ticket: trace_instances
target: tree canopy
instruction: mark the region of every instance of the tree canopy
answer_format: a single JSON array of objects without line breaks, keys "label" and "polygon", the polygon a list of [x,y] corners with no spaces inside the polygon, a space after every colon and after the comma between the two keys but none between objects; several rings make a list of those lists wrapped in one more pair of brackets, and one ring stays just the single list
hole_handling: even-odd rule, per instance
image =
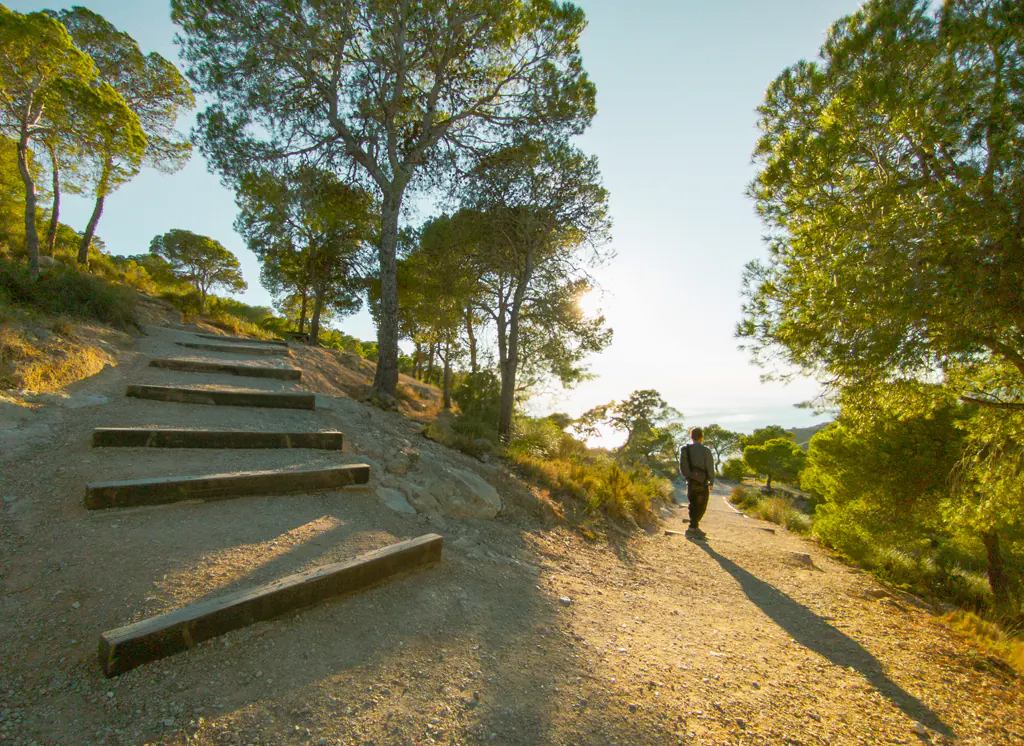
[{"label": "tree canopy", "polygon": [[973,371],[996,363],[1004,376],[959,378],[960,392],[979,401],[1024,409],[1024,333],[1020,310],[1024,304],[1024,178],[1024,137],[1021,129],[1024,88],[1021,11],[1018,2],[951,0],[937,7],[919,0],[874,0],[831,28],[818,62],[800,62],[773,81],[759,111],[761,136],[754,155],[759,174],[750,189],[768,231],[770,259],[747,266],[745,314],[737,332],[762,363],[775,356],[803,371],[838,383],[940,374],[965,366]]},{"label": "tree canopy", "polygon": [[791,440],[784,438],[773,438],[760,445],[748,445],[743,450],[743,458],[753,471],[766,475],[766,487],[771,491],[773,478],[791,482],[795,481],[804,465],[806,454]]},{"label": "tree canopy", "polygon": [[286,5],[270,0],[172,0],[172,19],[182,27],[183,53],[199,89],[217,99],[200,117],[201,144],[211,163],[230,179],[252,161],[300,153],[340,171],[351,169],[377,189],[381,208],[378,256],[380,279],[379,359],[373,386],[381,396],[393,397],[397,386],[399,322],[397,264],[400,214],[406,192],[451,177],[460,159],[505,144],[515,133],[538,131],[568,135],[581,133],[595,113],[594,88],[582,68],[578,42],[585,24],[583,12],[571,3],[540,0],[414,0],[410,2],[356,0],[308,5]]},{"label": "tree canopy", "polygon": [[157,53],[143,54],[135,40],[98,14],[83,7],[76,6],[53,14],[66,28],[77,46],[95,62],[99,79],[115,91],[130,113],[108,106],[96,111],[88,132],[89,147],[78,150],[87,165],[79,174],[80,190],[92,193],[95,198],[94,209],[82,238],[79,254],[80,263],[88,262],[88,250],[108,195],[137,174],[143,164],[171,174],[183,167],[191,155],[191,144],[174,129],[180,111],[192,109],[195,103],[191,88],[174,65]]},{"label": "tree canopy", "polygon": [[109,86],[95,85],[97,71],[91,59],[75,46],[63,25],[43,13],[20,14],[0,5],[0,132],[17,142],[17,159],[24,195],[25,247],[32,276],[39,277],[39,242],[36,224],[37,197],[35,179],[30,164],[30,151],[34,143],[41,143],[44,137],[68,128],[75,117],[85,114],[91,121],[93,110],[125,116],[127,127],[131,130],[130,114],[123,102]]},{"label": "tree canopy", "polygon": [[192,284],[200,294],[200,311],[205,309],[207,295],[214,287],[222,287],[235,292],[243,291],[247,286],[242,276],[237,258],[219,242],[211,238],[180,229],[174,229],[164,234],[154,237],[150,246],[151,253],[167,261],[176,277]]}]

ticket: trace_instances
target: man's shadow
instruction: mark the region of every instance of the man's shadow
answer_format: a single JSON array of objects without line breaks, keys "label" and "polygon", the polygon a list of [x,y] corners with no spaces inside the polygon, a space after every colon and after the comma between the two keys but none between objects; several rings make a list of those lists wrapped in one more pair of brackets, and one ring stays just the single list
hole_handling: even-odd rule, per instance
[{"label": "man's shadow", "polygon": [[878,691],[910,718],[948,737],[954,736],[952,730],[937,715],[918,699],[904,690],[887,676],[876,658],[856,641],[830,625],[809,609],[718,553],[704,542],[694,542],[728,573],[738,581],[743,591],[753,603],[800,644],[824,657],[834,664],[855,669]]}]

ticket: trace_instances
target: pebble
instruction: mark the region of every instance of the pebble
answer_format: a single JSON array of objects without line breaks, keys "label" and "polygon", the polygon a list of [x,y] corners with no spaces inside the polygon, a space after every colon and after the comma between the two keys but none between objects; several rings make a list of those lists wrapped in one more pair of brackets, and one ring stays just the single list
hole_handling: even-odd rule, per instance
[{"label": "pebble", "polygon": [[572,600],[568,597],[561,597],[560,596],[559,601],[563,606],[570,606],[572,602]]}]

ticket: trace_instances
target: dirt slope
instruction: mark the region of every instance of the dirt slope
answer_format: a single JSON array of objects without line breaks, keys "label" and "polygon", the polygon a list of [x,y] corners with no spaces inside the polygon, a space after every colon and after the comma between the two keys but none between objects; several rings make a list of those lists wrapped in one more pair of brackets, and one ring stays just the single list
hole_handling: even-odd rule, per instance
[{"label": "dirt slope", "polygon": [[[112,368],[74,387],[67,403],[0,435],[0,744],[82,744],[868,744],[954,741],[966,744],[1024,744],[1024,686],[1002,666],[970,648],[908,599],[880,598],[871,579],[834,562],[800,539],[735,514],[717,493],[705,526],[712,539],[705,545],[661,533],[623,538],[613,546],[585,543],[567,528],[540,524],[527,491],[500,466],[485,466],[422,439],[406,417],[365,407],[340,394],[326,397],[330,368],[322,360],[308,385],[147,369],[151,355],[183,354],[181,332],[154,328]],[[108,681],[95,662],[98,633],[206,597],[264,582],[430,531],[446,536],[445,558],[439,567],[350,598],[239,631]],[[376,464],[371,489],[87,514],[80,505],[87,481],[367,461]],[[507,507],[495,522],[397,515],[376,500],[372,487],[389,484],[386,466],[396,447],[485,475],[502,493]],[[93,450],[88,446],[92,427],[140,425],[341,430],[349,436],[346,453]],[[318,389],[321,408],[316,413],[168,404],[121,397],[126,382],[284,390]],[[684,511],[676,511],[665,527],[682,531]],[[803,566],[793,553],[811,553],[814,567]]]}]

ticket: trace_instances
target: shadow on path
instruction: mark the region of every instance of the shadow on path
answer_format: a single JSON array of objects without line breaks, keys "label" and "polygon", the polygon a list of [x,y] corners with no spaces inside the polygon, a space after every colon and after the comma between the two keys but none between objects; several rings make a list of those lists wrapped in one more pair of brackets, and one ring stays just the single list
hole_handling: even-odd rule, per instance
[{"label": "shadow on path", "polygon": [[720,554],[703,542],[697,542],[697,546],[705,552],[739,583],[743,591],[753,603],[800,644],[826,658],[834,664],[852,668],[861,674],[878,691],[909,717],[933,730],[950,737],[954,735],[949,726],[921,701],[904,690],[887,676],[878,660],[855,640],[830,625],[809,609]]}]

